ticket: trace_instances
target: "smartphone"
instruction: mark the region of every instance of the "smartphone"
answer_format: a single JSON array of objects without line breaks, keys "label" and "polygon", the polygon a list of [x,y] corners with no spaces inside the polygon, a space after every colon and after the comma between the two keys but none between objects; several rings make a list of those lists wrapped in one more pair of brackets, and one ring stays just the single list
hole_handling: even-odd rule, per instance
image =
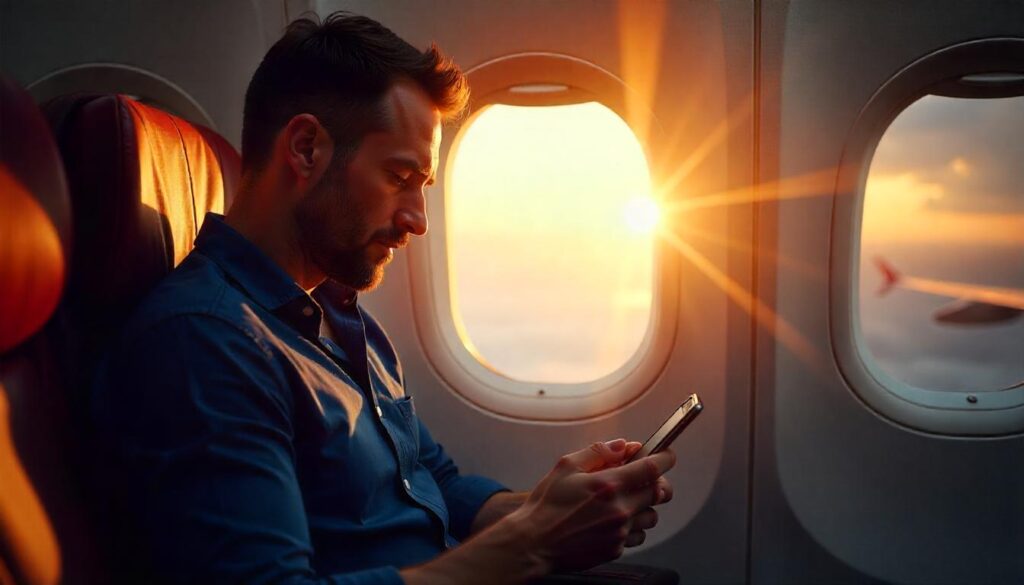
[{"label": "smartphone", "polygon": [[699,414],[704,409],[698,394],[691,394],[672,414],[650,438],[645,442],[641,448],[629,461],[633,461],[666,449],[675,439]]}]

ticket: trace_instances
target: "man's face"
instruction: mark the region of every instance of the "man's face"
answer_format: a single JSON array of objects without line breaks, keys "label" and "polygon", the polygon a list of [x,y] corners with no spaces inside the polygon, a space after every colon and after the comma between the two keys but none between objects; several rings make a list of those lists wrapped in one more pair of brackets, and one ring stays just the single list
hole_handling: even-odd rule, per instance
[{"label": "man's face", "polygon": [[393,250],[405,246],[411,235],[423,235],[427,229],[424,188],[433,182],[440,141],[440,115],[424,92],[411,83],[400,82],[393,85],[383,99],[390,122],[387,130],[367,134],[345,164],[337,156],[323,177],[297,207],[299,238],[306,257],[328,277],[357,290],[371,290],[382,280],[384,266],[393,258]]}]

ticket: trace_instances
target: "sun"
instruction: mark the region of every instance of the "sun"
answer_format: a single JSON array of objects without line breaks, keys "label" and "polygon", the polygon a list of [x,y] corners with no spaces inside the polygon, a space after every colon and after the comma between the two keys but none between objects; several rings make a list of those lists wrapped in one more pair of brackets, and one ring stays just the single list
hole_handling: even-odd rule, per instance
[{"label": "sun", "polygon": [[638,196],[627,200],[623,206],[623,218],[628,229],[634,233],[644,235],[652,233],[659,224],[661,215],[661,211],[656,201],[648,196]]}]

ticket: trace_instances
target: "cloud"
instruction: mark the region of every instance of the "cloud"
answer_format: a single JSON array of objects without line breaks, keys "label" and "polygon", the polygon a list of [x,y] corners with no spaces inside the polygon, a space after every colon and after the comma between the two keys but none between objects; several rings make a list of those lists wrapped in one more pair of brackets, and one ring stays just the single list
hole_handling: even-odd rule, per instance
[{"label": "cloud", "polygon": [[[974,209],[970,212],[951,211],[948,204],[950,191],[944,183],[925,180],[915,170],[897,174],[872,173],[867,183],[863,212],[862,235],[865,242],[915,242],[922,245],[932,245],[945,242],[956,242],[962,244],[1006,244],[1020,246],[1024,245],[1024,213],[984,212]],[[973,173],[967,163],[963,162],[958,166],[961,173]],[[999,201],[994,205],[986,205],[983,200],[977,207],[984,209],[1003,206]]]},{"label": "cloud", "polygon": [[962,178],[967,178],[971,176],[973,169],[972,165],[963,158],[961,157],[957,157],[950,162],[950,169],[958,176]]},{"label": "cloud", "polygon": [[887,130],[878,146],[872,161],[872,173],[891,175],[913,173],[924,183],[942,184],[944,193],[942,197],[929,199],[925,204],[929,209],[966,213],[1024,213],[1024,169],[1021,164],[1024,159],[1024,97],[978,100],[926,96],[903,111]]}]

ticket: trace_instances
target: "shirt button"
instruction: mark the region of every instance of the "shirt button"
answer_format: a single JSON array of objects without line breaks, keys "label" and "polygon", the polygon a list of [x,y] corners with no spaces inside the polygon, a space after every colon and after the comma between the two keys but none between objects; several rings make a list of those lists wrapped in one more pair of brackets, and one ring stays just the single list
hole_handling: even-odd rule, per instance
[{"label": "shirt button", "polygon": [[307,317],[309,317],[313,316],[314,312],[314,311],[313,307],[306,305],[302,310],[302,314]]},{"label": "shirt button", "polygon": [[402,480],[404,486],[407,491],[410,491],[411,489],[411,485],[407,478]]},{"label": "shirt button", "polygon": [[378,416],[378,417],[383,418],[383,412],[380,406],[376,406],[376,412]]}]

